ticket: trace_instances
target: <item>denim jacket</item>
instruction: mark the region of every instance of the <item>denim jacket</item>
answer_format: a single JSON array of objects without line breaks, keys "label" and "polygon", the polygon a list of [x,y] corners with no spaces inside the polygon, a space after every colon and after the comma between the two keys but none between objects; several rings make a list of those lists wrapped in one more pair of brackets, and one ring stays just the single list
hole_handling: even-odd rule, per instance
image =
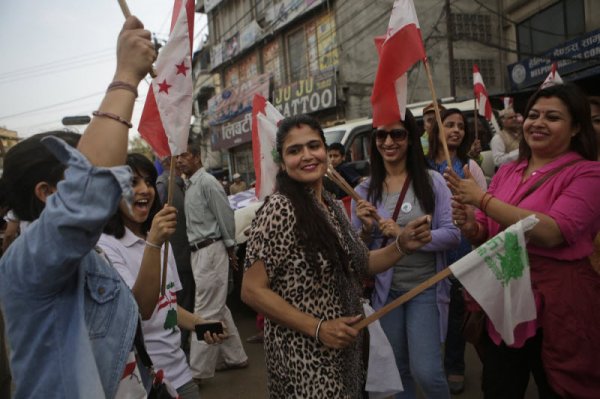
[{"label": "denim jacket", "polygon": [[121,196],[131,198],[131,172],[128,167],[94,168],[84,156],[57,138],[44,138],[44,143],[67,168],[64,180],[58,184],[56,193],[48,197],[44,211],[12,245],[0,261],[0,301],[5,315],[7,335],[11,352],[11,367],[16,388],[15,398],[113,398],[123,373],[127,356],[132,349],[138,318],[138,309],[132,294],[117,272],[95,248],[105,223],[116,212]]}]

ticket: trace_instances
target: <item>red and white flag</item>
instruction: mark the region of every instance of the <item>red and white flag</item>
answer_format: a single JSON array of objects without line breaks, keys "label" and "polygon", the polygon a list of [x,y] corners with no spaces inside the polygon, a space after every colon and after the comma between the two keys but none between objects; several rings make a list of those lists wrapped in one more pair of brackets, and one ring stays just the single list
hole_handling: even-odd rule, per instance
[{"label": "red and white flag", "polygon": [[506,96],[501,97],[501,98],[503,105],[503,109],[513,108],[514,100],[512,97]]},{"label": "red and white flag", "polygon": [[544,89],[551,86],[558,84],[562,84],[564,83],[562,79],[557,70],[557,64],[553,63],[551,67],[551,70],[549,74],[544,81],[541,86],[540,89]]},{"label": "red and white flag", "polygon": [[255,192],[258,199],[263,200],[267,196],[273,193],[275,189],[275,180],[279,167],[279,163],[277,159],[276,144],[276,134],[279,123],[284,117],[273,105],[260,95],[255,94],[252,106],[252,136],[253,156],[256,180]]},{"label": "red and white flag", "polygon": [[379,55],[380,60],[374,84],[371,100],[373,111],[373,126],[380,126],[404,120],[407,98],[407,71],[417,62],[426,58],[426,56],[416,12],[412,0],[395,0],[386,36],[375,37],[375,42]]},{"label": "red and white flag", "polygon": [[478,66],[474,63],[473,68],[474,94],[478,110],[478,114],[484,118],[489,121],[492,119],[492,109],[488,94],[481,75],[479,71]]},{"label": "red and white flag", "polygon": [[186,151],[191,119],[193,100],[192,60],[192,51],[194,24],[194,0],[175,0],[174,4],[170,35],[167,43],[160,51],[156,64],[157,75],[152,81],[148,93],[138,129],[141,135],[148,143],[159,157],[163,158],[170,155],[178,155]]}]

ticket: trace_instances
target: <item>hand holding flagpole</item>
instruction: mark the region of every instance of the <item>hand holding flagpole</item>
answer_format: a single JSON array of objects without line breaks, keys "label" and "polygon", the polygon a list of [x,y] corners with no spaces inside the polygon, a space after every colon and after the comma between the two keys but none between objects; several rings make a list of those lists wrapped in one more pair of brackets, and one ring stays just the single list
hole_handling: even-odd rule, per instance
[{"label": "hand holding flagpole", "polygon": [[451,168],[452,164],[447,144],[446,135],[443,126],[440,111],[434,86],[432,77],[427,58],[424,58],[423,62],[428,80],[428,84],[432,95],[433,102],[436,119],[439,129],[439,136],[444,152],[448,167]]},{"label": "hand holding flagpole", "polygon": [[[130,17],[132,15],[130,11],[127,3],[126,0],[118,0],[121,9],[123,14],[126,19]],[[150,76],[154,79],[157,75],[156,72],[153,66],[152,66],[149,72]]]}]

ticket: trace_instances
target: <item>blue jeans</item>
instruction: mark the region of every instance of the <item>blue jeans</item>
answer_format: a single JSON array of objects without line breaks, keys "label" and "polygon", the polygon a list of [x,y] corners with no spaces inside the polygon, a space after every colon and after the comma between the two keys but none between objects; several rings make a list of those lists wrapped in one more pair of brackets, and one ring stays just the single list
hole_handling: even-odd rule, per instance
[{"label": "blue jeans", "polygon": [[[395,399],[416,399],[415,382],[420,386],[426,398],[435,399],[450,399],[450,394],[442,363],[439,324],[439,314],[437,308],[435,287],[431,287],[414,298],[381,318],[381,325],[393,349],[396,361],[401,377],[404,388],[404,392],[397,394]],[[390,291],[387,301],[388,304],[405,292]]]}]

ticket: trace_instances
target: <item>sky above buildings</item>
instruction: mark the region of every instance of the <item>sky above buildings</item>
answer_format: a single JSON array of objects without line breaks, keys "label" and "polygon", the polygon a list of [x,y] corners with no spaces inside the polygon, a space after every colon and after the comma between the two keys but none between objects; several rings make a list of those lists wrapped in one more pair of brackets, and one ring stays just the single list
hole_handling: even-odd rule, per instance
[{"label": "sky above buildings", "polygon": [[[0,120],[0,127],[18,131],[20,138],[44,131],[63,128],[61,121],[64,116],[89,115],[98,107],[107,86],[110,82],[116,65],[116,39],[125,19],[116,0],[61,0],[45,1],[21,0],[17,1],[1,0],[0,5]],[[173,0],[128,0],[129,9],[144,23],[146,28],[164,40],[168,38],[173,4]],[[136,131],[150,81],[148,76],[146,82],[142,81],[138,89],[140,95],[137,100],[132,122]],[[206,17],[196,12],[194,43],[195,50],[206,35]],[[85,126],[75,126],[80,132]]]}]

